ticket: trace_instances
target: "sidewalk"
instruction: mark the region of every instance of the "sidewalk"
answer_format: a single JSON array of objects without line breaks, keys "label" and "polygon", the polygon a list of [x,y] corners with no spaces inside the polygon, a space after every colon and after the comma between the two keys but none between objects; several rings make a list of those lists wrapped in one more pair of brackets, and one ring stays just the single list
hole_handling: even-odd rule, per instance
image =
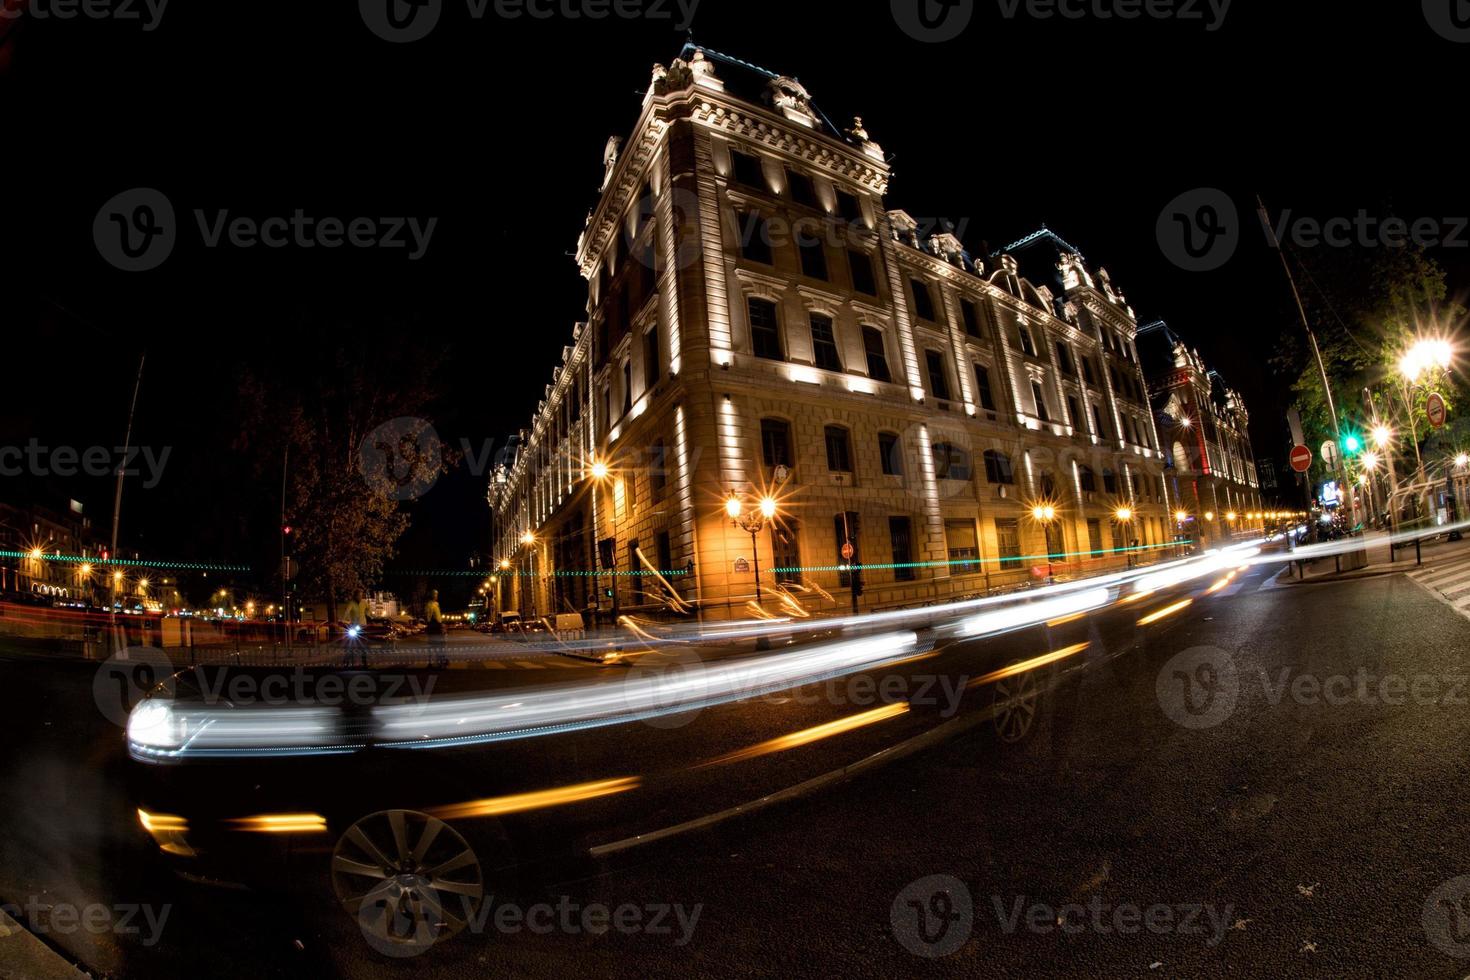
[{"label": "sidewalk", "polygon": [[1394,555],[1390,555],[1387,536],[1375,533],[1364,539],[1369,563],[1365,567],[1349,571],[1339,571],[1339,562],[1331,556],[1306,562],[1303,570],[1295,560],[1279,578],[1280,584],[1305,584],[1373,577],[1391,574],[1425,572],[1448,563],[1458,563],[1461,558],[1470,559],[1470,539],[1451,543],[1442,536],[1424,538],[1417,553],[1412,542],[1397,549]]},{"label": "sidewalk", "polygon": [[86,975],[74,968],[68,960],[48,947],[39,939],[0,909],[0,980],[86,980]]}]

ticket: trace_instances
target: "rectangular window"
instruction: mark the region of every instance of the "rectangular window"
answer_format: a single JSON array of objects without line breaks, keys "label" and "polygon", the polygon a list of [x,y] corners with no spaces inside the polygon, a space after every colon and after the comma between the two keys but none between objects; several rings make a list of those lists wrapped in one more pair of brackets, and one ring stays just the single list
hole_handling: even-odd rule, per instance
[{"label": "rectangular window", "polygon": [[[853,587],[855,577],[860,581],[860,573],[856,577],[852,571],[845,570],[851,565],[860,564],[862,560],[859,536],[859,516],[855,511],[836,514],[834,520],[836,563],[839,567],[839,587],[846,588]],[[843,547],[846,543],[852,546],[852,556],[850,560],[843,556]]]},{"label": "rectangular window", "polygon": [[800,583],[801,577],[798,539],[799,533],[799,524],[795,519],[785,518],[774,525],[772,529],[772,543],[774,566],[774,577],[778,583]]},{"label": "rectangular window", "polygon": [[748,188],[763,191],[768,190],[760,158],[752,155],[733,150],[731,152],[733,176],[736,182]]},{"label": "rectangular window", "polygon": [[830,471],[843,473],[852,472],[849,437],[848,429],[837,426],[826,426],[825,431],[825,441],[828,466]]},{"label": "rectangular window", "polygon": [[935,398],[942,400],[949,400],[951,396],[942,352],[930,349],[925,351],[926,362],[931,391]]},{"label": "rectangular window", "polygon": [[655,323],[644,336],[644,350],[645,390],[652,390],[661,379],[661,360],[658,325]]},{"label": "rectangular window", "polygon": [[980,364],[974,364],[974,371],[977,395],[981,408],[987,411],[994,412],[996,408],[988,368]]},{"label": "rectangular window", "polygon": [[1037,352],[1034,341],[1030,332],[1026,327],[1020,327],[1019,331],[1020,345],[1024,354],[1031,357],[1037,357]]},{"label": "rectangular window", "polygon": [[1075,396],[1068,395],[1066,400],[1067,402],[1070,423],[1075,427],[1080,428],[1084,421],[1081,412],[1079,404]]},{"label": "rectangular window", "polygon": [[952,574],[972,574],[980,571],[978,541],[975,521],[968,519],[945,520],[945,531],[949,562]]},{"label": "rectangular window", "polygon": [[868,253],[857,249],[848,249],[848,255],[854,291],[869,296],[877,296],[877,289],[872,260]]},{"label": "rectangular window", "polygon": [[643,573],[641,563],[638,557],[639,545],[638,539],[634,539],[629,542],[627,551],[630,588],[630,602],[635,605],[640,604],[645,600],[643,593]]},{"label": "rectangular window", "polygon": [[1019,528],[1018,520],[1013,518],[996,518],[995,522],[999,567],[1003,570],[1022,568]]},{"label": "rectangular window", "polygon": [[1076,367],[1070,350],[1065,343],[1058,340],[1055,344],[1058,360],[1059,368],[1065,375],[1072,376],[1076,376]]},{"label": "rectangular window", "polygon": [[631,361],[624,361],[623,366],[623,391],[624,395],[623,412],[625,415],[631,411],[632,403],[632,387],[631,383],[632,371]]},{"label": "rectangular window", "polygon": [[1050,422],[1049,414],[1041,385],[1033,381],[1031,385],[1035,406],[1036,415],[1044,422]]},{"label": "rectangular window", "polygon": [[740,249],[743,258],[766,265],[773,265],[770,231],[768,223],[764,217],[754,212],[742,216],[738,233],[740,237]]},{"label": "rectangular window", "polygon": [[1087,522],[1087,528],[1089,539],[1088,547],[1091,553],[1089,557],[1098,558],[1103,550],[1101,523],[1099,519],[1089,518]]},{"label": "rectangular window", "polygon": [[806,277],[827,281],[829,277],[825,248],[820,236],[798,231],[797,236],[802,272]]},{"label": "rectangular window", "polygon": [[832,371],[842,371],[842,366],[835,340],[832,320],[825,315],[813,314],[810,319],[814,361],[817,367]]},{"label": "rectangular window", "polygon": [[937,479],[945,480],[968,481],[971,477],[971,462],[969,452],[963,448],[946,442],[936,442],[931,445],[931,454]]},{"label": "rectangular window", "polygon": [[1096,381],[1095,372],[1092,358],[1089,356],[1082,358],[1081,363],[1085,382],[1090,386],[1096,386]]},{"label": "rectangular window", "polygon": [[788,171],[788,185],[792,200],[801,205],[815,209],[819,207],[819,203],[811,176],[793,171]]},{"label": "rectangular window", "polygon": [[978,309],[973,301],[963,298],[960,302],[965,332],[968,336],[979,338],[982,334]]},{"label": "rectangular window", "polygon": [[927,283],[921,279],[911,279],[911,289],[913,294],[915,315],[920,319],[932,322],[937,322],[932,294]]},{"label": "rectangular window", "polygon": [[878,436],[881,470],[884,475],[893,476],[903,476],[903,463],[900,437],[896,433],[880,432]]},{"label": "rectangular window", "polygon": [[864,325],[862,331],[869,378],[882,382],[891,382],[891,377],[886,358],[886,347],[882,331],[875,327]]},{"label": "rectangular window", "polygon": [[907,517],[889,517],[890,538],[895,581],[913,581],[916,576],[913,566],[911,520]]},{"label": "rectangular window", "polygon": [[[649,476],[652,495],[655,500],[661,500],[667,485],[667,446],[660,440],[650,448],[649,457]],[[669,566],[661,565],[661,571]]]},{"label": "rectangular window", "polygon": [[860,222],[864,219],[860,199],[855,195],[839,189],[836,194],[839,216],[844,220],[851,222]]},{"label": "rectangular window", "polygon": [[781,465],[792,466],[792,460],[789,422],[779,419],[766,418],[761,420],[761,437],[763,460],[766,466],[771,469]]},{"label": "rectangular window", "polygon": [[1099,406],[1095,404],[1092,407],[1092,413],[1094,424],[1094,432],[1099,438],[1106,439],[1107,435],[1103,425],[1102,417]]},{"label": "rectangular window", "polygon": [[663,531],[658,533],[656,540],[658,570],[666,574],[673,572],[673,564],[671,538],[668,531]]},{"label": "rectangular window", "polygon": [[779,324],[775,304],[767,300],[751,298],[748,303],[748,307],[753,351],[757,357],[775,360],[784,360],[784,352],[780,337]]}]

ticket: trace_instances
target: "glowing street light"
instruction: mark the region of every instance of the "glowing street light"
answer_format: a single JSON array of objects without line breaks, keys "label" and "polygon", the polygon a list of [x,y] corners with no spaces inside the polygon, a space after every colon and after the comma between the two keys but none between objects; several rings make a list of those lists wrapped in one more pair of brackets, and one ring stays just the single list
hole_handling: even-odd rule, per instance
[{"label": "glowing street light", "polygon": [[521,538],[521,544],[528,546],[535,544],[536,539],[533,533],[528,530]]},{"label": "glowing street light", "polygon": [[1426,339],[1415,343],[1401,359],[1399,366],[1401,373],[1410,381],[1417,381],[1427,370],[1437,367],[1447,371],[1453,363],[1453,349],[1448,341],[1441,339]]},{"label": "glowing street light", "polygon": [[1053,565],[1054,557],[1051,546],[1049,530],[1051,524],[1056,520],[1057,511],[1054,505],[1048,504],[1040,504],[1033,507],[1031,514],[1033,519],[1044,526],[1047,530],[1046,537],[1047,559],[1047,576],[1048,582],[1053,581]]},{"label": "glowing street light", "polygon": [[502,558],[499,564],[499,568],[502,570],[508,570],[511,566],[511,562],[507,558]]},{"label": "glowing street light", "polygon": [[605,480],[608,476],[610,471],[608,465],[604,460],[594,460],[589,469],[589,473],[592,478],[599,481]]},{"label": "glowing street light", "polygon": [[1461,452],[1454,459],[1454,464],[1457,469],[1463,470],[1470,466],[1470,454]]},{"label": "glowing street light", "polygon": [[1380,449],[1386,448],[1391,444],[1393,437],[1393,432],[1387,425],[1379,424],[1374,426],[1371,432],[1372,438],[1375,446]]},{"label": "glowing street light", "polygon": [[774,519],[777,513],[777,503],[774,497],[767,495],[762,497],[755,508],[747,510],[736,493],[732,490],[725,502],[725,511],[733,526],[743,529],[751,535],[754,565],[756,600],[758,606],[762,600],[760,580],[759,552],[757,535],[763,530],[767,521]]},{"label": "glowing street light", "polygon": [[1375,471],[1381,462],[1379,455],[1371,451],[1363,453],[1360,459],[1364,470],[1371,472]]},{"label": "glowing street light", "polygon": [[1118,508],[1115,512],[1115,518],[1120,522],[1128,522],[1132,520],[1133,516],[1133,511],[1127,506]]},{"label": "glowing street light", "polygon": [[739,518],[742,512],[742,504],[736,495],[732,493],[725,502],[725,512],[730,519],[735,520]]}]

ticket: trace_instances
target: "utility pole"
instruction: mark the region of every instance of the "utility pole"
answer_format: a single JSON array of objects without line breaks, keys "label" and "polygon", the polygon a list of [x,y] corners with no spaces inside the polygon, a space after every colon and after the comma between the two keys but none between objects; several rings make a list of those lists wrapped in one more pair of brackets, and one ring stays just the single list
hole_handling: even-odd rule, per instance
[{"label": "utility pole", "polygon": [[[131,448],[131,435],[146,357],[146,349],[141,356],[126,426],[122,460],[118,464],[110,543],[110,559],[117,563],[120,513],[126,464]],[[109,575],[110,586],[109,629],[114,639],[115,649],[119,659],[127,659],[126,645],[118,635],[116,619],[117,607],[117,577]]]},{"label": "utility pole", "polygon": [[[1353,520],[1357,510],[1357,496],[1354,487],[1348,482],[1343,457],[1343,445],[1340,425],[1330,382],[1315,334],[1310,325],[1298,288],[1281,244],[1277,238],[1269,214],[1261,198],[1257,195],[1260,218],[1271,245],[1276,251],[1280,259],[1305,331],[1310,342],[1323,386],[1336,446],[1334,455],[1339,486],[1342,488],[1349,512],[1349,519]],[[1366,552],[1352,552],[1348,568],[1356,568],[1366,564]]]}]

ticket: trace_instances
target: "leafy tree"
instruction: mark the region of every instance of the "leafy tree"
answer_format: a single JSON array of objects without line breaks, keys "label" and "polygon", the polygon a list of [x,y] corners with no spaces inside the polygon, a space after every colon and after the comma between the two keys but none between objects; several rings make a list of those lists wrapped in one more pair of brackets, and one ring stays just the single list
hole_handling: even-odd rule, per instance
[{"label": "leafy tree", "polygon": [[253,454],[259,485],[279,487],[283,465],[287,476],[286,509],[303,592],[326,600],[329,619],[336,621],[338,602],[376,583],[410,521],[407,504],[427,490],[448,466],[446,454],[425,417],[432,404],[438,360],[414,346],[399,348],[393,342],[403,331],[394,325],[324,324],[307,320],[299,334],[310,339],[292,350],[292,357],[248,369],[239,384],[247,423],[236,446]]},{"label": "leafy tree", "polygon": [[[1434,259],[1418,249],[1323,249],[1289,252],[1308,317],[1316,333],[1337,405],[1338,419],[1346,426],[1365,430],[1375,421],[1386,421],[1405,436],[1409,430],[1403,382],[1397,368],[1405,351],[1418,339],[1427,336],[1452,337],[1466,310],[1448,297],[1444,271]],[[1294,329],[1286,335],[1272,366],[1289,379],[1309,447],[1333,438],[1333,429],[1319,371],[1307,341]],[[1431,386],[1409,395],[1420,441],[1432,453],[1439,443],[1457,444],[1459,426],[1425,441],[1430,430],[1424,410],[1429,390],[1438,390],[1448,405],[1458,401],[1460,384],[1451,374],[1439,372],[1422,380]]]}]

